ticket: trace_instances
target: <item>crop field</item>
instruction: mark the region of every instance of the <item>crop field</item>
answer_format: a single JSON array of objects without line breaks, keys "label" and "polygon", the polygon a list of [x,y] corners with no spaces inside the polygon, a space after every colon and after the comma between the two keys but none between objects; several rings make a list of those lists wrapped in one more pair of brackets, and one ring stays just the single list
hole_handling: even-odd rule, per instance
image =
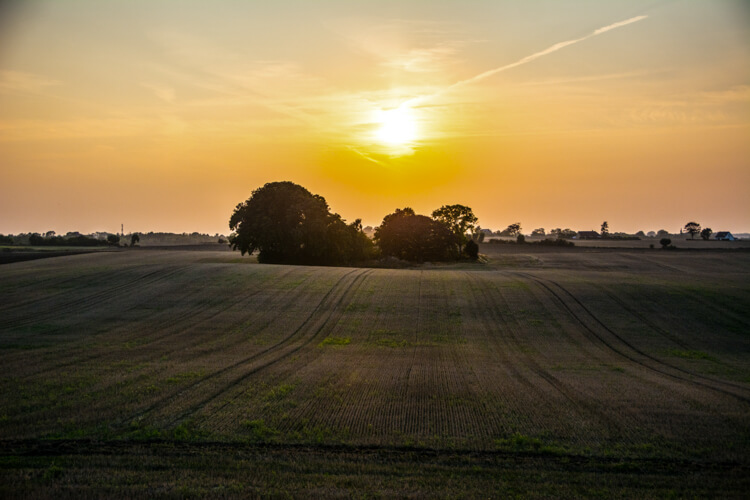
[{"label": "crop field", "polygon": [[43,259],[0,266],[0,496],[269,496],[580,497],[743,497],[750,489],[750,252],[560,249],[538,251],[484,244],[487,262],[386,269],[262,265],[231,252],[135,249]]}]

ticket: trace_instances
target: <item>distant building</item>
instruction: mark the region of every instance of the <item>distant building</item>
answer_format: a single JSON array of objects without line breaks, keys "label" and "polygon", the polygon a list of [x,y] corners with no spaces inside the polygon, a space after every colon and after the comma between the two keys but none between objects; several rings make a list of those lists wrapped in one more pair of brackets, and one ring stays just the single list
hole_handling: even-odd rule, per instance
[{"label": "distant building", "polygon": [[576,236],[577,239],[600,239],[601,236],[595,231],[579,231]]},{"label": "distant building", "polygon": [[731,233],[727,231],[728,232],[721,231],[723,232],[719,232],[715,233],[714,239],[716,240],[723,241],[735,241],[736,239]]}]

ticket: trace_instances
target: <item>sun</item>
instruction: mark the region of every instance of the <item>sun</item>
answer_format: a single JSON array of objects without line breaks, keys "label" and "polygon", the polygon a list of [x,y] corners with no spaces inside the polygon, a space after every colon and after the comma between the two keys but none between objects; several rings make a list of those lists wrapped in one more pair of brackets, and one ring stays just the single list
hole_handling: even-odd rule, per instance
[{"label": "sun", "polygon": [[376,137],[379,142],[391,146],[401,146],[410,143],[416,139],[417,135],[417,122],[413,111],[410,107],[402,105],[400,107],[388,110],[382,110],[377,113],[376,120],[380,125],[376,132]]}]

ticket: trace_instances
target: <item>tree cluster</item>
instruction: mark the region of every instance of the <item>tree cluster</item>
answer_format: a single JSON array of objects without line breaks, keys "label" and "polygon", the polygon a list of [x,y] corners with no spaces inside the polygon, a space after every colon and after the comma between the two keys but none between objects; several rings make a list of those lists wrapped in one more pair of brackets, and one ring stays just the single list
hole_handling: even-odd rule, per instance
[{"label": "tree cluster", "polygon": [[234,232],[228,239],[233,249],[240,250],[242,254],[259,251],[258,262],[319,265],[344,264],[361,261],[371,257],[373,253],[373,245],[370,239],[364,234],[359,219],[348,225],[338,214],[331,213],[325,199],[292,182],[269,183],[254,191],[249,199],[237,205],[229,221],[229,227]]},{"label": "tree cluster", "polygon": [[298,264],[337,265],[367,261],[379,255],[417,262],[454,260],[466,256],[473,259],[478,258],[478,244],[472,240],[481,238],[476,218],[470,208],[462,205],[448,205],[435,210],[430,217],[416,214],[413,209],[407,207],[385,216],[380,226],[375,229],[372,241],[365,233],[359,219],[348,225],[338,214],[331,213],[326,200],[291,181],[269,183],[254,191],[246,201],[237,205],[229,221],[229,227],[233,232],[228,238],[233,250],[240,250],[242,254],[258,251],[258,262]]}]

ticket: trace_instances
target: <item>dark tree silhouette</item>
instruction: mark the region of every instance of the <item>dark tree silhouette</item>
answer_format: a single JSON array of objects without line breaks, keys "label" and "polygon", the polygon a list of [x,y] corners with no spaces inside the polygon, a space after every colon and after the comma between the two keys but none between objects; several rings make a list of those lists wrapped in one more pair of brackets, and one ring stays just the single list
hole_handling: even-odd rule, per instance
[{"label": "dark tree silhouette", "polygon": [[120,236],[115,234],[109,234],[107,237],[107,241],[110,245],[115,246],[119,246],[120,238]]},{"label": "dark tree silhouette", "polygon": [[136,245],[140,240],[139,234],[137,233],[133,233],[131,236],[131,247]]},{"label": "dark tree silhouette", "polygon": [[601,226],[601,238],[605,238],[609,237],[609,229],[608,222],[604,221]]},{"label": "dark tree silhouette", "polygon": [[503,232],[505,234],[509,236],[515,237],[519,235],[521,230],[521,224],[519,223],[513,223],[508,226]]},{"label": "dark tree silhouette", "polygon": [[447,225],[455,235],[459,254],[462,250],[462,246],[470,239],[466,236],[469,231],[473,233],[478,219],[473,213],[472,208],[459,204],[445,205],[438,209],[432,212],[432,218]]},{"label": "dark tree silhouette", "polygon": [[701,229],[701,226],[696,222],[689,222],[684,226],[685,231],[691,235],[691,239],[693,239],[696,234],[700,233]]},{"label": "dark tree silhouette", "polygon": [[660,244],[661,244],[663,248],[667,248],[671,243],[671,239],[669,238],[663,238],[661,239],[660,240]]},{"label": "dark tree silhouette", "polygon": [[258,261],[266,263],[323,264],[342,264],[363,260],[372,257],[373,247],[371,240],[362,232],[359,219],[348,226],[339,215],[331,213],[325,199],[321,196],[312,194],[305,188],[289,181],[269,183],[254,191],[249,199],[237,205],[229,221],[229,227],[234,232],[228,240],[234,250],[240,250],[242,255],[259,250]]},{"label": "dark tree silhouette", "polygon": [[545,236],[545,232],[544,228],[537,228],[539,229],[534,229],[531,234],[531,236]]},{"label": "dark tree silhouette", "polygon": [[414,209],[408,208],[398,209],[393,213],[385,216],[380,226],[375,229],[375,240],[384,256],[392,256],[400,259],[419,262],[452,260],[458,258],[457,245],[457,237],[447,224],[422,215],[415,214]]},{"label": "dark tree silhouette", "polygon": [[713,232],[711,228],[704,228],[700,233],[701,238],[704,240],[709,240]]}]

